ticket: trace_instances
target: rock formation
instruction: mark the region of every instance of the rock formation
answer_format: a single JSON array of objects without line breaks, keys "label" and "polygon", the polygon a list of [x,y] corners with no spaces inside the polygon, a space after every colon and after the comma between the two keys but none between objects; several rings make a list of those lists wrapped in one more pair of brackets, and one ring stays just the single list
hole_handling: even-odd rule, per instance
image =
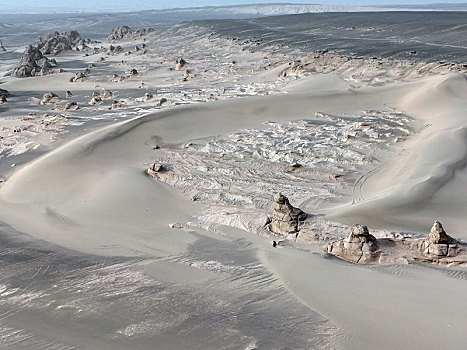
[{"label": "rock formation", "polygon": [[52,67],[56,66],[56,60],[46,58],[38,48],[31,45],[29,45],[23,54],[18,65],[12,70],[12,75],[20,78],[36,76],[37,75],[44,75],[52,73],[51,70]]},{"label": "rock formation", "polygon": [[188,64],[183,58],[178,58],[175,63],[176,63],[175,68],[175,70],[181,70],[184,66]]},{"label": "rock formation", "polygon": [[79,50],[79,48],[83,49],[87,47],[85,43],[85,40],[81,38],[80,34],[76,31],[67,32],[61,33],[55,31],[39,37],[33,44],[33,46],[36,46],[42,53],[47,54],[57,55],[65,51]]},{"label": "rock formation", "polygon": [[152,28],[140,28],[134,29],[134,30],[127,26],[120,26],[118,27],[114,27],[109,35],[107,39],[109,42],[113,42],[123,40],[132,40],[137,39],[145,35],[154,31],[154,29]]},{"label": "rock formation", "polygon": [[56,94],[51,92],[46,92],[43,96],[39,103],[39,104],[44,105],[49,104],[53,104],[59,101],[61,101],[60,100]]},{"label": "rock formation", "polygon": [[[442,225],[439,221],[435,221],[427,238],[418,243],[418,248],[419,250],[427,260],[437,263],[442,263],[443,258],[454,258],[459,255],[463,250],[465,254],[465,251],[456,240],[449,236],[445,231]],[[449,259],[446,259],[446,262],[449,262]]]},{"label": "rock formation", "polygon": [[327,246],[327,252],[345,260],[347,260],[351,262],[365,264],[378,262],[380,255],[380,251],[378,251],[378,243],[375,237],[369,233],[367,226],[357,224],[356,226],[352,228],[352,232],[348,236],[343,239],[329,243]]},{"label": "rock formation", "polygon": [[4,46],[3,45],[2,41],[0,39],[0,52],[6,52],[6,50]]},{"label": "rock formation", "polygon": [[6,97],[4,98],[10,97],[10,95],[9,91],[0,88],[0,97]]},{"label": "rock formation", "polygon": [[293,207],[290,203],[287,197],[279,193],[274,197],[275,205],[272,220],[270,226],[271,231],[282,234],[294,234],[298,233],[300,229],[299,227],[300,223],[304,221],[307,217],[307,214],[302,211],[301,209]]},{"label": "rock formation", "polygon": [[106,52],[109,55],[111,55],[123,52],[123,48],[119,45],[116,46],[110,45]]}]

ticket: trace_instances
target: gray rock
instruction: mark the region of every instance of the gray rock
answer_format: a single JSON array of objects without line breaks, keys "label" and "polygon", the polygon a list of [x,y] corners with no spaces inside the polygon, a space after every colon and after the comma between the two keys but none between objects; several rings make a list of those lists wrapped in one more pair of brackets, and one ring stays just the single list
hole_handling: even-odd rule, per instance
[{"label": "gray rock", "polygon": [[454,241],[454,239],[448,235],[446,233],[442,225],[439,221],[435,221],[430,231],[429,237],[428,238],[432,243],[441,244],[448,244]]},{"label": "gray rock", "polygon": [[83,40],[78,32],[74,31],[61,33],[55,31],[39,37],[33,44],[33,46],[36,46],[39,50],[45,54],[57,55],[63,52],[68,51],[76,50],[80,45],[83,50],[86,46]]},{"label": "gray rock", "polygon": [[378,249],[378,243],[375,237],[369,233],[367,226],[357,224],[357,225],[352,228],[352,232],[346,237],[343,239],[329,243],[326,249],[327,252],[345,260],[356,263],[365,264],[378,262],[380,256],[380,252]]},{"label": "gray rock", "polygon": [[175,64],[176,62],[175,69],[176,70],[180,70],[188,64],[183,58],[177,58]]},{"label": "gray rock", "polygon": [[110,42],[112,42],[124,40],[132,40],[137,39],[145,35],[154,31],[154,29],[152,28],[140,28],[134,29],[134,30],[127,26],[120,26],[118,27],[114,27],[109,35],[107,39]]},{"label": "gray rock", "polygon": [[29,45],[26,49],[21,58],[19,64],[12,70],[12,75],[20,78],[36,76],[37,75],[44,75],[52,73],[51,68],[57,65],[55,60],[46,58],[38,48],[34,46]]},{"label": "gray rock", "polygon": [[60,100],[56,94],[51,92],[46,92],[43,96],[39,103],[39,104],[44,105],[49,104],[53,104],[59,101]]},{"label": "gray rock", "polygon": [[306,219],[308,215],[298,208],[292,206],[289,201],[287,197],[279,193],[274,197],[275,205],[273,212],[272,219],[270,226],[271,231],[281,234],[294,234],[298,233],[300,229],[299,227],[300,223]]},{"label": "gray rock", "polygon": [[9,91],[0,88],[0,97],[6,97],[4,98],[10,97],[10,95]]},{"label": "gray rock", "polygon": [[430,231],[429,235],[427,239],[422,240],[419,246],[419,250],[426,256],[435,260],[445,257],[454,257],[458,255],[459,249],[458,242],[447,234],[444,229],[442,225],[439,221],[435,221]]}]

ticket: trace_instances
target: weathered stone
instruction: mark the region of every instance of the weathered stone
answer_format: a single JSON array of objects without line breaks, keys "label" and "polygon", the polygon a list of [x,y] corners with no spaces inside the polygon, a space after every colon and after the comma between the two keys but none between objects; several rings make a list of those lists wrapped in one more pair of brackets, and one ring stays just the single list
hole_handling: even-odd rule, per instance
[{"label": "weathered stone", "polygon": [[183,58],[178,58],[176,61],[175,70],[181,70],[184,66],[188,64]]},{"label": "weathered stone", "polygon": [[109,35],[107,39],[109,42],[113,42],[123,40],[132,40],[137,39],[145,35],[154,31],[154,29],[152,28],[140,28],[134,29],[134,30],[127,26],[120,26],[118,27],[114,27]]},{"label": "weathered stone", "polygon": [[65,51],[70,51],[78,49],[79,44],[83,49],[85,46],[84,41],[81,37],[77,31],[75,31],[60,33],[55,31],[39,37],[33,44],[36,47],[45,54],[49,54],[56,55],[61,53]]},{"label": "weathered stone", "polygon": [[12,75],[20,78],[36,76],[37,75],[45,75],[51,73],[50,69],[56,65],[56,61],[51,59],[46,58],[38,48],[34,46],[29,45],[26,49],[21,58],[19,64],[12,70]]},{"label": "weathered stone", "polygon": [[293,207],[290,203],[287,197],[279,193],[274,196],[275,205],[270,226],[270,229],[274,232],[282,234],[293,234],[299,232],[299,227],[300,223],[306,219],[308,215],[298,208]]},{"label": "weathered stone", "polygon": [[380,253],[378,249],[378,243],[375,237],[369,233],[367,226],[358,224],[352,228],[352,232],[345,238],[328,244],[326,250],[329,253],[346,260],[356,263],[365,264],[377,262],[380,256]]},{"label": "weathered stone", "polygon": [[435,221],[430,231],[429,237],[428,238],[430,242],[437,244],[448,244],[455,240],[453,240],[453,238],[446,234],[442,225],[439,221]]},{"label": "weathered stone", "polygon": [[153,99],[153,95],[149,93],[145,93],[144,98],[143,97],[144,101],[147,101]]},{"label": "weathered stone", "polygon": [[56,94],[51,92],[46,92],[48,93],[45,93],[39,103],[40,104],[42,105],[51,104],[58,102],[60,100]]}]

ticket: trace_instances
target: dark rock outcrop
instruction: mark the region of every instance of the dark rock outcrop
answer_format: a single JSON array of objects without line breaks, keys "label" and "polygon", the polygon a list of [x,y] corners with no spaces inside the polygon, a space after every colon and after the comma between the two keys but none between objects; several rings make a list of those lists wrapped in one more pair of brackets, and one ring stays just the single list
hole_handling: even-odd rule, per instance
[{"label": "dark rock outcrop", "polygon": [[4,98],[10,97],[10,95],[9,91],[0,88],[0,97],[6,97]]},{"label": "dark rock outcrop", "polygon": [[176,70],[180,70],[188,64],[183,58],[177,58],[175,64],[176,62],[175,69]]},{"label": "dark rock outcrop", "polygon": [[380,253],[378,250],[378,243],[375,237],[369,233],[367,226],[357,224],[357,225],[352,228],[352,232],[345,238],[337,241],[332,242],[327,245],[327,252],[345,260],[356,263],[366,264],[379,262]]},{"label": "dark rock outcrop", "polygon": [[275,205],[272,220],[270,226],[271,231],[281,234],[285,234],[285,235],[298,233],[300,229],[299,227],[300,223],[306,219],[308,215],[298,208],[292,206],[289,201],[287,197],[279,193],[274,197]]},{"label": "dark rock outcrop", "polygon": [[38,48],[34,46],[29,45],[23,54],[18,65],[12,70],[12,75],[20,78],[36,76],[37,75],[46,75],[52,73],[51,68],[57,65],[55,60],[46,58]]},{"label": "dark rock outcrop", "polygon": [[55,31],[39,37],[33,44],[33,46],[36,46],[42,53],[47,54],[57,55],[63,52],[68,51],[77,50],[86,48],[85,40],[81,38],[80,34],[76,31],[67,32],[61,33]]}]

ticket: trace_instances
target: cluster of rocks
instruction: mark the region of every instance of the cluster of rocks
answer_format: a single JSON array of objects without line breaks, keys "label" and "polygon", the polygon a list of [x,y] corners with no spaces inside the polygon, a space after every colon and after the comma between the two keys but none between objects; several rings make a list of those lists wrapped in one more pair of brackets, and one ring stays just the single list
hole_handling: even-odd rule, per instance
[{"label": "cluster of rocks", "polygon": [[74,77],[70,78],[70,82],[79,82],[84,81],[87,76],[91,74],[91,70],[88,68],[86,68],[84,72],[76,72]]},{"label": "cluster of rocks", "polygon": [[68,51],[79,51],[87,49],[89,47],[85,44],[90,42],[90,40],[84,40],[77,31],[75,31],[60,33],[55,31],[39,37],[33,44],[33,46],[37,47],[42,53],[47,54],[57,55],[63,52]]},{"label": "cluster of rocks", "polygon": [[51,109],[55,110],[72,111],[79,110],[80,108],[77,102],[73,101],[69,102],[67,102],[63,104],[58,103]]},{"label": "cluster of rocks", "polygon": [[[417,239],[400,236],[383,236],[378,239],[370,233],[367,226],[358,224],[351,228],[351,232],[344,238],[332,241],[324,247],[325,252],[347,261],[359,264],[391,263],[417,261],[450,266],[467,265],[467,245],[457,241],[448,235],[439,221],[435,221],[427,238]],[[274,198],[275,204],[272,217],[267,220],[266,225],[269,230],[277,234],[288,236],[292,234],[294,238],[303,236],[304,240],[310,240],[309,224],[318,220],[311,215],[305,213],[300,209],[291,205],[287,197],[279,193]],[[155,176],[160,170],[150,169],[151,176]],[[347,229],[345,225],[341,225],[340,230]]]},{"label": "cluster of rocks", "polygon": [[[113,97],[113,92],[109,90],[104,90],[102,93],[94,92],[93,93],[90,101],[89,104],[92,105],[98,104],[103,102],[103,100],[109,99]],[[115,101],[112,103],[114,104],[117,102]]]},{"label": "cluster of rocks", "polygon": [[152,28],[143,28],[131,29],[130,27],[126,26],[119,26],[113,28],[107,39],[109,42],[113,42],[123,40],[135,40],[144,36],[149,33],[153,32],[155,30]]},{"label": "cluster of rocks", "polygon": [[413,261],[418,261],[435,264],[451,266],[462,265],[467,264],[467,246],[455,240],[446,233],[439,221],[435,221],[427,238],[418,239],[406,238],[399,239],[387,238],[376,239],[373,235],[369,234],[367,227],[360,225],[355,226],[351,234],[343,239],[329,243],[325,249],[327,253],[332,254],[340,258],[351,262],[363,264],[380,263],[392,263],[400,261],[408,262]]},{"label": "cluster of rocks", "polygon": [[308,214],[304,213],[302,210],[291,205],[287,197],[279,193],[274,197],[275,205],[273,212],[273,215],[270,224],[270,230],[274,232],[287,235],[290,234],[297,234],[300,230],[300,224],[307,218]]},{"label": "cluster of rocks", "polygon": [[[123,48],[119,45],[116,46],[110,45],[106,52],[108,56],[109,55],[114,55],[123,52]],[[96,52],[96,47],[95,50]]]},{"label": "cluster of rocks", "polygon": [[58,65],[54,59],[49,59],[43,55],[41,51],[35,46],[29,45],[26,49],[21,58],[17,66],[12,69],[12,75],[20,78],[29,77],[40,75],[46,75],[54,72],[50,69]]},{"label": "cluster of rocks", "polygon": [[327,252],[354,263],[358,263],[365,264],[378,262],[381,253],[378,249],[378,243],[376,238],[369,233],[367,226],[357,224],[352,229],[351,233],[346,237],[344,239],[329,243],[326,248]]}]

